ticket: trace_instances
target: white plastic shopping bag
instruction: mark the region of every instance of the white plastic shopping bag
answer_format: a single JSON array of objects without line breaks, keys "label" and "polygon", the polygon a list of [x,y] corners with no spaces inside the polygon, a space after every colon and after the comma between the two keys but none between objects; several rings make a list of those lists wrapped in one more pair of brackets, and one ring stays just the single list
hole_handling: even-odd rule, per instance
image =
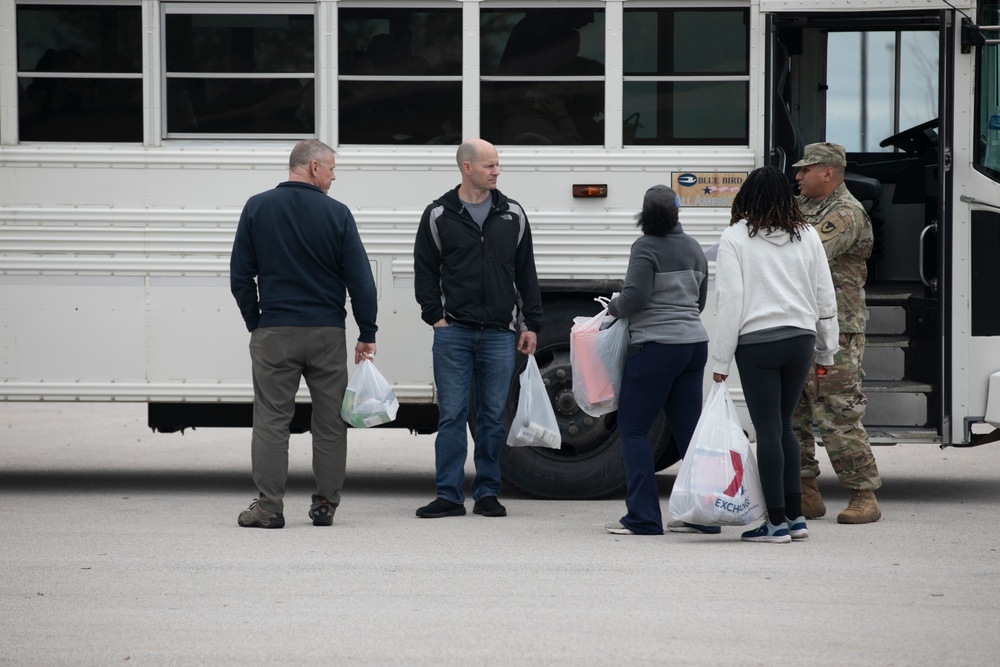
[{"label": "white plastic shopping bag", "polygon": [[521,446],[531,446],[557,449],[561,448],[561,438],[558,423],[536,361],[533,355],[528,355],[526,369],[519,375],[520,387],[518,405],[515,416],[512,422],[506,444],[512,447]]},{"label": "white plastic shopping bag", "polygon": [[573,394],[579,407],[586,413],[595,417],[612,412],[617,409],[622,377],[629,344],[628,319],[617,319],[609,315],[606,304],[604,310],[592,317],[577,317],[570,333],[570,354]]},{"label": "white plastic shopping bag", "polygon": [[669,502],[670,517],[684,522],[705,525],[747,525],[763,517],[766,508],[755,457],[740,424],[737,412],[725,383],[714,383],[673,486]]},{"label": "white plastic shopping bag", "polygon": [[376,368],[373,362],[363,358],[348,385],[342,402],[341,415],[345,421],[356,427],[369,427],[394,421],[399,405],[391,386]]}]

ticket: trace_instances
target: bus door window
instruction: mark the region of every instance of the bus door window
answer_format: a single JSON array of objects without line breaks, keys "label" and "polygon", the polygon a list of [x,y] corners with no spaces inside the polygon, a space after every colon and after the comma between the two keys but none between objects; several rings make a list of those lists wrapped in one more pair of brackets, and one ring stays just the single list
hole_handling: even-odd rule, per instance
[{"label": "bus door window", "polygon": [[[976,93],[977,114],[975,119],[977,140],[974,150],[974,164],[976,169],[995,181],[1000,181],[1000,45],[979,45],[978,50]],[[1000,2],[986,2],[981,4],[979,14],[979,25],[1000,25]],[[990,34],[989,38],[995,38],[996,34]]]}]

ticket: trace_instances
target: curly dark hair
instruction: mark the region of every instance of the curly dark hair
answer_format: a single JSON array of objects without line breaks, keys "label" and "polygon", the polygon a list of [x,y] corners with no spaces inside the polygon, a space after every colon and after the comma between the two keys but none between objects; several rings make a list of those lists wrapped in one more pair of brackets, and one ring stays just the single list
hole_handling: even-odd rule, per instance
[{"label": "curly dark hair", "polygon": [[[644,235],[651,235],[659,237],[665,236],[679,224],[679,210],[672,202],[668,205],[665,201],[651,200],[647,198],[640,213],[636,214],[636,227],[640,228]],[[670,195],[675,196],[672,190],[669,190]]]},{"label": "curly dark hair", "polygon": [[767,231],[780,230],[786,231],[795,239],[801,240],[800,230],[808,225],[797,204],[791,185],[783,172],[771,165],[756,169],[750,173],[733,200],[730,225],[736,224],[741,218],[748,221],[749,236],[753,237],[762,229]]}]

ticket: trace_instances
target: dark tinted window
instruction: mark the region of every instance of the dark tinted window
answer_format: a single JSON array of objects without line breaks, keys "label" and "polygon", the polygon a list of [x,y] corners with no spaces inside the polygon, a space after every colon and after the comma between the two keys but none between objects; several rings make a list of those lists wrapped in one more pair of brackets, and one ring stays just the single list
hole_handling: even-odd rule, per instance
[{"label": "dark tinted window", "polygon": [[16,9],[18,71],[25,73],[18,78],[18,100],[19,138],[24,141],[141,142],[143,134],[142,66],[141,47],[141,11],[139,6],[21,5]]},{"label": "dark tinted window", "polygon": [[168,72],[283,73],[313,72],[314,56],[313,16],[272,14],[248,15],[169,14],[166,18],[167,50],[167,68]]},{"label": "dark tinted window", "polygon": [[458,144],[461,139],[462,108],[461,103],[462,46],[461,11],[456,9],[374,9],[346,8],[340,10],[338,23],[339,135],[341,144]]},{"label": "dark tinted window", "polygon": [[748,11],[744,9],[677,10],[665,9],[625,9],[623,51],[625,75],[623,107],[626,121],[625,144],[748,144],[749,80]]},{"label": "dark tinted window", "polygon": [[482,136],[493,143],[508,144],[598,145],[604,144],[604,12],[596,9],[539,8],[516,11],[484,9],[481,14],[481,62]]},{"label": "dark tinted window", "polygon": [[310,14],[193,14],[171,13],[166,16],[165,36],[167,80],[167,134],[277,134],[310,135],[315,133],[315,52],[314,17]]}]

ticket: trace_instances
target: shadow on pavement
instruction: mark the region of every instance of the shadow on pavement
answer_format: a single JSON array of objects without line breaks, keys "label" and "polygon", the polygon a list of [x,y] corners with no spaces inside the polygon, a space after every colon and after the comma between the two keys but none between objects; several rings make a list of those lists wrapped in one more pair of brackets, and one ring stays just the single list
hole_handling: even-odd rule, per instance
[{"label": "shadow on pavement", "polygon": [[[140,471],[132,470],[93,470],[7,471],[0,472],[0,496],[11,492],[44,494],[61,493],[161,493],[175,491],[187,493],[250,492],[253,488],[251,472],[171,470]],[[398,472],[359,472],[352,474],[349,470],[344,490],[356,495],[407,495],[433,493],[434,485],[433,470],[426,473]],[[312,474],[307,472],[294,472],[289,474],[286,490],[291,493],[314,490]]]}]

